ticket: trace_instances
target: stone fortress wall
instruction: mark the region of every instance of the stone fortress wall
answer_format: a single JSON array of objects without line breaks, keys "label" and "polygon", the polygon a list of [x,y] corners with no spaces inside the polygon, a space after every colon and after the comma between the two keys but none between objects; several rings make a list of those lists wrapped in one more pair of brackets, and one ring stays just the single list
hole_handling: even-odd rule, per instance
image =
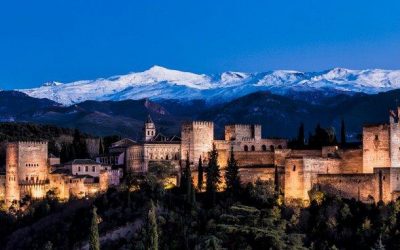
[{"label": "stone fortress wall", "polygon": [[186,122],[182,124],[181,137],[181,159],[182,161],[186,160],[188,153],[190,161],[194,164],[197,164],[198,160],[200,157],[207,162],[208,157],[208,153],[212,150],[214,138],[214,126],[213,122],[205,121],[194,121],[192,122]]},{"label": "stone fortress wall", "polygon": [[377,126],[373,125],[365,126],[363,129],[363,173],[373,173],[373,167],[390,167],[390,130],[389,125],[385,124],[377,125]]},{"label": "stone fortress wall", "polygon": [[[203,166],[207,166],[209,153],[215,144],[218,154],[218,163],[224,172],[232,149],[238,162],[243,183],[253,182],[258,179],[276,181],[283,193],[287,202],[298,201],[309,202],[309,190],[316,189],[347,198],[354,198],[365,202],[390,201],[400,196],[400,135],[399,112],[392,112],[389,124],[368,125],[363,128],[363,135],[362,148],[341,148],[337,146],[330,146],[317,150],[297,150],[287,148],[287,139],[268,139],[262,138],[261,125],[245,125],[237,124],[225,126],[225,140],[214,140],[214,122],[202,121],[186,122],[182,124],[181,140],[168,141],[164,139],[157,141],[152,137],[147,136],[143,143],[132,142],[124,151],[124,163],[127,171],[140,172],[146,172],[150,162],[167,162],[174,165],[178,169],[188,156],[195,171],[199,158],[203,159]],[[117,174],[109,172],[100,172],[100,183],[88,183],[83,179],[57,173],[49,174],[47,143],[41,142],[19,142],[7,144],[7,154],[6,173],[5,178],[0,178],[0,184],[4,182],[4,189],[3,193],[7,204],[28,194],[36,198],[43,197],[46,191],[57,186],[60,192],[60,197],[68,198],[72,195],[78,197],[104,190],[115,181]],[[155,135],[155,127],[147,128],[145,137],[150,130],[154,132],[148,135]],[[197,175],[194,171],[193,176],[196,184]],[[0,186],[0,200],[2,190]]]}]

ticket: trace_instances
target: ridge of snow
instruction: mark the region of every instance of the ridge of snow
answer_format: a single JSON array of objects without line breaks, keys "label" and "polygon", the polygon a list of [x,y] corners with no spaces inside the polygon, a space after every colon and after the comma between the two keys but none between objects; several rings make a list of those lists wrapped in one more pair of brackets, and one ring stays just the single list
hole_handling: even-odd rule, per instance
[{"label": "ridge of snow", "polygon": [[216,75],[199,74],[169,69],[159,66],[153,66],[148,70],[92,80],[84,80],[67,83],[63,83],[54,81],[46,83],[37,88],[16,90],[38,98],[47,98],[63,104],[68,105],[88,100],[118,100],[147,98],[154,99],[178,99],[183,100],[204,99],[210,102],[221,102],[240,97],[253,92],[265,90],[284,95],[293,91],[332,91],[374,93],[400,88],[400,70],[385,70],[379,69],[353,70],[342,68],[336,68],[319,72],[304,72],[289,70],[279,70],[256,73],[249,73],[229,71]]}]

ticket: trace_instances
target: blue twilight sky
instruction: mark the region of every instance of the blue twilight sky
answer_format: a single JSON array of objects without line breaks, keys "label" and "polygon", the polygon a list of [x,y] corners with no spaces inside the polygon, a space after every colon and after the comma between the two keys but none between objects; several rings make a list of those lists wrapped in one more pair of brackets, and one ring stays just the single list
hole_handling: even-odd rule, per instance
[{"label": "blue twilight sky", "polygon": [[254,72],[278,69],[289,69],[315,71],[336,67],[344,67],[357,69],[372,68],[400,69],[400,1],[337,0],[333,1],[309,0],[245,0],[180,0],[64,0],[24,1],[16,0],[0,2],[0,88],[6,89],[32,87],[53,80],[65,82],[83,79],[90,79],[144,70],[154,65],[200,73],[216,73],[229,70]]}]

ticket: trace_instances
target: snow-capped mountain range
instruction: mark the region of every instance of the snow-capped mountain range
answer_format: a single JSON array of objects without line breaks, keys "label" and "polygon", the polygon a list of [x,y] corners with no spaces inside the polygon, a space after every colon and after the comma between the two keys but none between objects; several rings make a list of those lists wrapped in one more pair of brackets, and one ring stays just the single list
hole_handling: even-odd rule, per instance
[{"label": "snow-capped mountain range", "polygon": [[149,98],[153,100],[162,99],[175,99],[183,101],[197,99],[202,99],[212,103],[228,101],[258,91],[269,91],[276,94],[284,95],[296,92],[306,92],[321,91],[329,93],[346,93],[350,94],[359,92],[371,94],[400,88],[400,70],[383,70],[379,69],[363,70],[352,70],[340,68],[319,72],[304,72],[284,70],[280,70],[258,73],[226,72],[216,75],[197,74],[173,70],[158,66],[154,66],[146,71],[92,80],[84,80],[67,83],[53,82],[48,82],[37,88],[17,90],[37,98],[47,98],[59,103],[68,105],[88,100],[117,100]]}]

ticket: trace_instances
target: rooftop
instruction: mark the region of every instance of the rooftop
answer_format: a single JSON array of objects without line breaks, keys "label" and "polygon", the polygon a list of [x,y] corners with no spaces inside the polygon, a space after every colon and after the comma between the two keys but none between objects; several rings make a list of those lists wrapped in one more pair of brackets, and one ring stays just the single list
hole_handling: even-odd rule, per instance
[{"label": "rooftop", "polygon": [[70,165],[77,164],[81,165],[88,164],[94,165],[93,164],[99,165],[101,164],[93,160],[89,159],[75,159],[71,161],[66,163],[65,165]]}]

